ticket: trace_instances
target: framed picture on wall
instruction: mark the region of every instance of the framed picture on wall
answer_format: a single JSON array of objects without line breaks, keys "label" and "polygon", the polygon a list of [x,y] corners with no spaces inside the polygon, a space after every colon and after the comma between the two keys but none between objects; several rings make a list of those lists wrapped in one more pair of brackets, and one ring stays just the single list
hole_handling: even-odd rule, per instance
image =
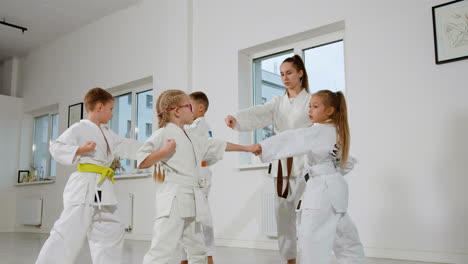
[{"label": "framed picture on wall", "polygon": [[435,53],[435,60],[436,64],[441,64],[466,59],[468,59],[468,0],[458,0],[432,7],[433,26]]},{"label": "framed picture on wall", "polygon": [[78,104],[71,105],[69,106],[68,117],[68,127],[80,121],[83,117],[83,103],[76,103]]},{"label": "framed picture on wall", "polygon": [[18,173],[18,177],[17,182],[20,183],[25,182],[29,175],[29,170],[19,170]]}]

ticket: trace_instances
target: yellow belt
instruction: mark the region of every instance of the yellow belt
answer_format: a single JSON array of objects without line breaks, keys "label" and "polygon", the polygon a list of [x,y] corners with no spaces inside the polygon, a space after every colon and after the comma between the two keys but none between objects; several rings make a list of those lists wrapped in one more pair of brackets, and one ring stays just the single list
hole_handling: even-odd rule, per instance
[{"label": "yellow belt", "polygon": [[93,164],[85,163],[87,164],[78,164],[77,169],[80,172],[87,172],[98,173],[102,175],[98,183],[98,184],[102,183],[105,179],[107,176],[113,185],[114,183],[114,172],[111,168],[97,165]]}]

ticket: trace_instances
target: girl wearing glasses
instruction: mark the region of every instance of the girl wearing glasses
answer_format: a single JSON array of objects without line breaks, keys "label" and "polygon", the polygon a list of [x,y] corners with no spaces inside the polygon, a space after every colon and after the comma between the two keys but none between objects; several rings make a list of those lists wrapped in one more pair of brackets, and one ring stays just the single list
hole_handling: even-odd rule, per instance
[{"label": "girl wearing glasses", "polygon": [[190,125],[193,121],[192,107],[187,94],[179,90],[167,90],[161,94],[157,101],[156,108],[159,120],[159,127],[144,144],[137,154],[139,168],[147,168],[156,164],[158,168],[155,172],[155,180],[164,182],[158,188],[156,196],[156,213],[151,247],[144,257],[143,263],[150,263],[157,264],[168,263],[172,258],[178,247],[179,241],[187,252],[189,264],[207,264],[206,248],[202,231],[201,224],[211,226],[206,197],[202,191],[204,181],[202,180],[201,169],[202,161],[206,161],[211,164],[223,158],[224,151],[243,151],[259,154],[261,148],[255,145],[243,146],[195,135],[183,129],[184,125]]}]

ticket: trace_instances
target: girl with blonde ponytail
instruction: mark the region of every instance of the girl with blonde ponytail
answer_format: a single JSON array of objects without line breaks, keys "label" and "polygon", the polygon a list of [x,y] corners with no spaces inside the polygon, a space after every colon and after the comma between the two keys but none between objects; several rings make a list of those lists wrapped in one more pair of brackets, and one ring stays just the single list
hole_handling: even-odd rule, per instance
[{"label": "girl with blonde ponytail", "polygon": [[139,150],[137,154],[138,160],[138,168],[147,168],[158,163],[155,175],[155,179],[162,182],[158,189],[156,197],[156,218],[153,231],[154,232],[151,247],[144,257],[143,263],[169,263],[180,242],[188,254],[189,264],[207,264],[206,248],[203,233],[200,224],[212,227],[206,197],[202,190],[204,183],[202,172],[202,161],[209,161],[213,163],[221,159],[225,151],[241,151],[259,153],[259,145],[242,146],[205,137],[198,136],[184,130],[184,126],[193,123],[192,107],[188,96],[185,92],[178,90],[167,90],[160,95],[157,101],[156,108],[159,121],[159,129],[155,131]]},{"label": "girl with blonde ponytail", "polygon": [[312,95],[309,105],[309,118],[314,124],[306,128],[291,130],[278,134],[260,143],[262,152],[260,158],[264,162],[291,156],[304,156],[306,161],[297,191],[295,204],[298,210],[301,224],[297,227],[299,240],[300,254],[300,263],[331,263],[331,251],[333,250],[339,263],[364,263],[364,253],[357,229],[347,212],[348,202],[348,186],[342,175],[353,161],[349,157],[350,136],[348,122],[346,102],[344,96],[341,92],[332,92],[328,90],[322,90]]}]

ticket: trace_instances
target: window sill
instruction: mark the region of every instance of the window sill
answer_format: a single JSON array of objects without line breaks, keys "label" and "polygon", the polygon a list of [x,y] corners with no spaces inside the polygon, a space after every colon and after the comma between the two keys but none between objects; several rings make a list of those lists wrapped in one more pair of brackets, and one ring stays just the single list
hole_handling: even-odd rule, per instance
[{"label": "window sill", "polygon": [[257,163],[253,164],[247,164],[238,166],[238,169],[242,171],[243,170],[254,170],[267,169],[269,167],[269,163]]},{"label": "window sill", "polygon": [[42,181],[34,181],[32,182],[18,183],[13,186],[20,186],[31,185],[48,184],[55,183],[55,180],[44,180]]},{"label": "window sill", "polygon": [[147,172],[143,173],[132,173],[124,174],[114,175],[114,179],[116,180],[125,179],[136,179],[150,177],[151,175],[151,173],[150,172]]}]

